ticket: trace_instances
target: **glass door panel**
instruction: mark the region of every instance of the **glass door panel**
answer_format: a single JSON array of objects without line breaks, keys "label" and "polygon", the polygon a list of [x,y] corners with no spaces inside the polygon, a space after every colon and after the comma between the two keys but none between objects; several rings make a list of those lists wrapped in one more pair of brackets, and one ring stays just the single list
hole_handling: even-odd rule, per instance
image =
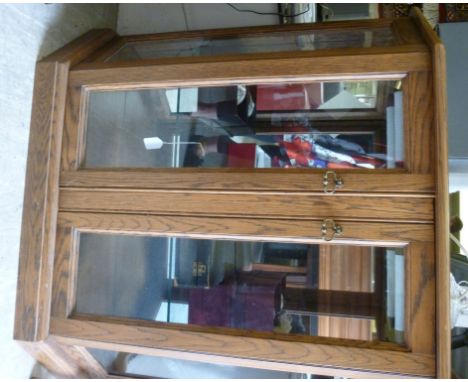
[{"label": "glass door panel", "polygon": [[217,168],[309,168],[344,169],[383,169],[404,167],[403,100],[400,81],[352,81],[288,83],[189,88],[158,89],[131,91],[91,91],[89,98],[83,167],[88,168],[176,168],[182,167]]},{"label": "glass door panel", "polygon": [[212,328],[236,330],[247,335],[252,332],[276,333],[300,339],[315,336],[372,341],[377,340],[403,344],[405,329],[405,258],[403,248],[273,242],[195,239],[172,237],[153,237],[107,234],[80,233],[75,314],[85,314],[134,318],[172,324],[189,325],[196,330]]}]

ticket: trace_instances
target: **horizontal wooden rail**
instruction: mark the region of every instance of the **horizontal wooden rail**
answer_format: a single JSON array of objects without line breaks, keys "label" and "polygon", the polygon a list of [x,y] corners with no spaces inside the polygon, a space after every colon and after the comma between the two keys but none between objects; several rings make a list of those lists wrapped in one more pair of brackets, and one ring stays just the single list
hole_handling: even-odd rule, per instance
[{"label": "horizontal wooden rail", "polygon": [[82,211],[161,214],[238,217],[247,216],[269,218],[286,218],[321,219],[330,218],[341,219],[379,219],[383,221],[408,221],[429,222],[433,220],[433,199],[425,197],[421,198],[407,197],[379,197],[345,196],[335,197],[321,194],[317,195],[291,195],[285,194],[275,195],[258,193],[248,194],[227,193],[220,196],[215,193],[204,193],[185,191],[131,190],[107,189],[76,189],[64,188],[60,190],[59,207],[60,211]]},{"label": "horizontal wooden rail", "polygon": [[289,80],[330,79],[345,76],[351,78],[365,74],[366,79],[374,75],[387,76],[415,71],[426,71],[431,69],[430,53],[424,45],[406,45],[383,48],[351,48],[308,51],[269,53],[204,57],[173,58],[145,61],[112,63],[90,63],[71,71],[70,82],[72,86],[84,86],[95,89],[115,89],[178,86],[212,86],[236,83],[262,83],[267,81],[284,82]]},{"label": "horizontal wooden rail", "polygon": [[[105,232],[111,232],[124,234],[172,236],[203,238],[221,238],[237,240],[253,240],[316,243],[323,243],[320,234],[322,221],[288,219],[284,220],[265,219],[197,217],[157,216],[152,215],[89,213],[74,213],[60,212],[58,220],[59,225],[75,228],[80,231]],[[433,224],[410,224],[366,223],[365,230],[362,222],[347,222],[342,224],[344,233],[336,239],[337,243],[375,244],[381,246],[401,246],[410,241],[415,242],[430,242],[434,239]]]},{"label": "horizontal wooden rail", "polygon": [[[305,170],[285,169],[281,171],[276,170],[258,170],[252,171],[225,169],[197,169],[143,169],[139,170],[125,169],[114,169],[67,171],[61,173],[60,181],[61,187],[118,188],[192,190],[273,191],[323,192],[323,178],[324,170]],[[344,182],[343,187],[337,191],[337,194],[352,192],[360,194],[370,192],[383,193],[434,194],[434,180],[432,174],[410,174],[398,171],[369,171],[364,173],[359,171],[337,172]]]},{"label": "horizontal wooden rail", "polygon": [[170,354],[185,357],[193,356],[192,360],[214,362],[223,362],[234,363],[238,366],[264,368],[279,370],[341,376],[372,377],[394,377],[398,376],[435,377],[435,356],[394,351],[365,349],[350,347],[259,339],[225,335],[146,327],[141,327],[103,322],[67,319],[51,319],[51,333],[62,343],[70,343],[122,351],[126,348],[135,352],[158,356],[167,351],[179,350]]}]

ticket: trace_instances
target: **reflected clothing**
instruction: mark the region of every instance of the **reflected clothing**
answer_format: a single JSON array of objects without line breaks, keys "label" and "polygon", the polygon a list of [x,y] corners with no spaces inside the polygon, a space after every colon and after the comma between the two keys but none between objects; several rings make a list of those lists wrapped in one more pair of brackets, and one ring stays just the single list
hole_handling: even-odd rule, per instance
[{"label": "reflected clothing", "polygon": [[[367,155],[360,145],[337,138],[322,135],[314,136],[307,134],[296,135],[291,134],[272,136],[254,136],[258,146],[272,159],[272,167],[337,168],[367,168],[371,169],[385,166],[386,161]],[[218,152],[226,154],[230,167],[253,167],[255,155],[256,144],[238,144],[227,136],[220,136],[218,140]]]}]

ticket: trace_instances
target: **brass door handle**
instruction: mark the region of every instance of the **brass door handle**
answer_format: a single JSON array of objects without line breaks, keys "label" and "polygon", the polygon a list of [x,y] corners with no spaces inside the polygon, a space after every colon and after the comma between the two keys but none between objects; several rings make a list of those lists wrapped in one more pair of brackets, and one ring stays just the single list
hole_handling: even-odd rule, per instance
[{"label": "brass door handle", "polygon": [[[343,230],[341,226],[342,225],[337,224],[333,219],[325,219],[322,223],[321,229],[322,239],[325,241],[331,241],[338,236],[342,234]],[[330,234],[329,232],[330,229]]]},{"label": "brass door handle", "polygon": [[[323,177],[323,181],[322,181],[324,193],[329,194],[334,194],[336,190],[343,187],[344,183],[343,179],[337,175],[334,171],[329,170],[324,173]],[[328,187],[332,185],[332,187]]]}]

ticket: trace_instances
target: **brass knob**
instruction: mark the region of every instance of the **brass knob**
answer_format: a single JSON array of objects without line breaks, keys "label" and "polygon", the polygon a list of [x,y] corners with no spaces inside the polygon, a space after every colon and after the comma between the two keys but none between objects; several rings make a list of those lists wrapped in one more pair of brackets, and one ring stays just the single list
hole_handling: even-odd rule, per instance
[{"label": "brass knob", "polygon": [[344,183],[343,179],[337,175],[334,171],[329,170],[324,173],[323,177],[323,181],[322,181],[324,193],[329,194],[334,194],[336,190],[343,187]]},{"label": "brass knob", "polygon": [[325,241],[331,241],[336,237],[341,235],[343,231],[342,226],[338,224],[332,219],[325,219],[322,223],[321,229],[322,239]]}]

